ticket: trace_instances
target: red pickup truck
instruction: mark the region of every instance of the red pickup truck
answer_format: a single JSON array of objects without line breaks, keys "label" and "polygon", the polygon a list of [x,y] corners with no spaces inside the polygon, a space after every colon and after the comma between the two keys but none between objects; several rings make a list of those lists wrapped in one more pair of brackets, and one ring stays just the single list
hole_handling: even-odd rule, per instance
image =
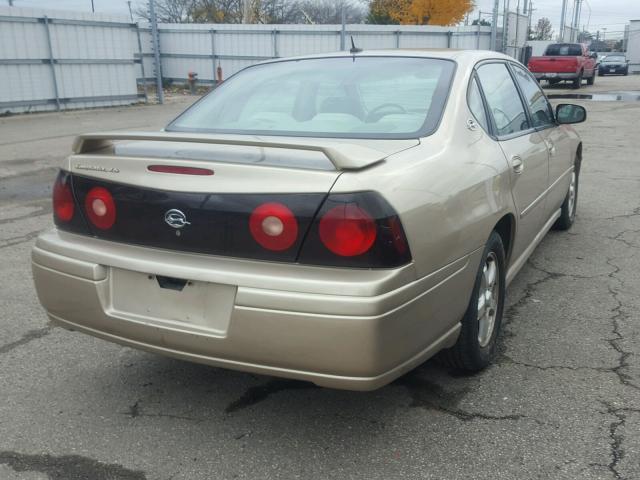
[{"label": "red pickup truck", "polygon": [[593,85],[596,75],[596,54],[590,55],[586,46],[578,43],[557,43],[548,46],[543,56],[536,56],[529,58],[528,67],[538,81],[546,80],[552,85],[556,84],[562,81],[569,81],[573,83],[573,87],[577,89],[581,87],[583,78],[587,80],[588,85]]}]

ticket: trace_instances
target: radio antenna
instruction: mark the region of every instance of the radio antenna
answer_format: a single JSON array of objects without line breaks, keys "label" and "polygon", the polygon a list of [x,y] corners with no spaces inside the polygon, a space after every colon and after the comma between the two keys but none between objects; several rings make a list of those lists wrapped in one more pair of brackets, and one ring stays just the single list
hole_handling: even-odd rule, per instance
[{"label": "radio antenna", "polygon": [[350,35],[351,45],[350,53],[353,54],[359,53],[363,51],[361,48],[357,48],[355,45],[354,39],[352,35],[351,37]]}]

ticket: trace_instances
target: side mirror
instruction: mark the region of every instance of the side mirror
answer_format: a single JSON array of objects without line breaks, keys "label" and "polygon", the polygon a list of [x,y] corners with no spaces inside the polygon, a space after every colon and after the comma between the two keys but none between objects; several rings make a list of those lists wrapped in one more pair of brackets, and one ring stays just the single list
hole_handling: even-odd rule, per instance
[{"label": "side mirror", "polygon": [[559,124],[575,124],[585,122],[587,117],[587,113],[585,108],[581,106],[572,104],[559,104],[556,108],[556,119]]},{"label": "side mirror", "polygon": [[598,56],[598,54],[597,53],[593,53],[589,56],[592,56],[590,57],[597,60]]}]

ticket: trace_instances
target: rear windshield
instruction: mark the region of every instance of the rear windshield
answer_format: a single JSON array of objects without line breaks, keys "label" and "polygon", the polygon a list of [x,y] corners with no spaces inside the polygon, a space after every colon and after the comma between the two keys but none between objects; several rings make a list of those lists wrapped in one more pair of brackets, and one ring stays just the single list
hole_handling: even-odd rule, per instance
[{"label": "rear windshield", "polygon": [[427,135],[435,130],[442,114],[455,68],[454,62],[447,60],[410,57],[382,57],[351,56],[283,61],[249,67],[231,78],[189,109],[168,126],[166,130],[170,131],[355,138],[408,138]]},{"label": "rear windshield", "polygon": [[583,56],[582,48],[580,45],[572,44],[553,44],[548,46],[546,50],[545,55],[552,56]]}]

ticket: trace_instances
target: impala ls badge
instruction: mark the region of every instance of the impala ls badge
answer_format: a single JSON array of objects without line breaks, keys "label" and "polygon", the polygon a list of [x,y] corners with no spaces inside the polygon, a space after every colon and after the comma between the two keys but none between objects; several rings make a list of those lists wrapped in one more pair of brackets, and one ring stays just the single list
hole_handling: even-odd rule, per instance
[{"label": "impala ls badge", "polygon": [[185,226],[191,224],[187,220],[186,215],[181,211],[177,209],[170,209],[165,213],[164,218],[165,222],[170,226],[176,229],[176,235],[180,235],[179,229],[183,228]]}]

